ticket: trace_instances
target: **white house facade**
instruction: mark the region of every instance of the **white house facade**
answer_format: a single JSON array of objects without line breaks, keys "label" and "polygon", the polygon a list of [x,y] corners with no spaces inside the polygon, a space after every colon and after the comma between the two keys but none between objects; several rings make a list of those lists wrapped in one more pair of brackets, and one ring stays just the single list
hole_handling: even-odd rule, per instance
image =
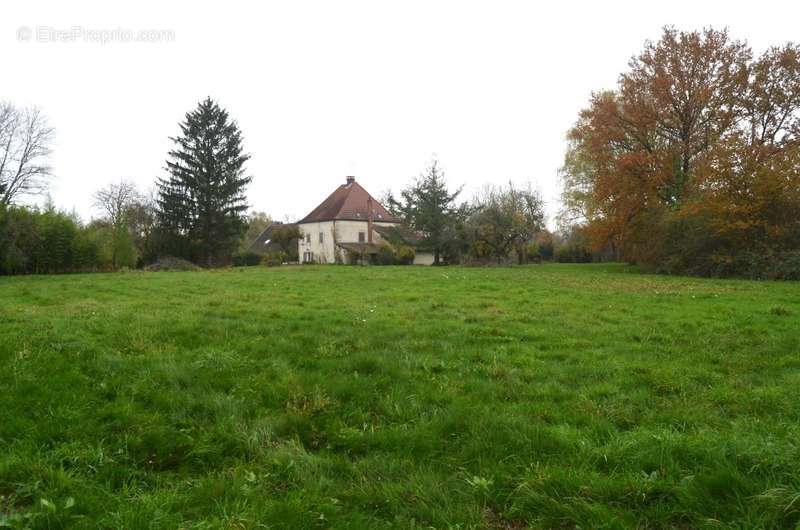
[{"label": "white house facade", "polygon": [[[344,184],[340,186],[332,193],[316,208],[298,223],[301,235],[298,245],[299,261],[306,263],[347,263],[356,256],[363,260],[367,256],[377,253],[383,238],[381,234],[391,227],[399,227],[400,223],[389,211],[369,194],[354,178],[349,176]],[[427,253],[418,253],[413,263],[428,264],[432,263],[432,256]]]}]

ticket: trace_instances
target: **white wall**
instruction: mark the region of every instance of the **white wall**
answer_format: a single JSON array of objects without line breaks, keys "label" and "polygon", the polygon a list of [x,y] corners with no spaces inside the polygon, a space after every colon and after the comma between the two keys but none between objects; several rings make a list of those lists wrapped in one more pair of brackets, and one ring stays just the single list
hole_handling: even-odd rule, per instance
[{"label": "white wall", "polygon": [[[334,223],[330,221],[321,222],[307,223],[299,225],[302,236],[299,242],[299,258],[301,262],[306,261],[306,253],[309,252],[313,253],[313,261],[319,263],[334,263],[335,254],[334,233],[333,229]],[[320,243],[320,234],[322,234],[322,242]]]},{"label": "white wall", "polygon": [[431,252],[416,252],[413,263],[415,265],[432,265],[434,262],[434,254]]},{"label": "white wall", "polygon": [[[299,225],[302,236],[298,244],[299,258],[302,263],[307,252],[313,252],[313,261],[320,263],[336,263],[336,253],[341,251],[336,246],[336,242],[359,243],[359,232],[364,232],[364,242],[368,241],[367,229],[368,221],[337,220],[320,222],[304,223]],[[378,233],[373,230],[373,243],[379,243],[381,239]],[[372,223],[377,226],[393,226],[397,223],[377,222]],[[323,233],[321,244],[319,241],[319,233]],[[310,234],[310,242],[307,241]]]}]

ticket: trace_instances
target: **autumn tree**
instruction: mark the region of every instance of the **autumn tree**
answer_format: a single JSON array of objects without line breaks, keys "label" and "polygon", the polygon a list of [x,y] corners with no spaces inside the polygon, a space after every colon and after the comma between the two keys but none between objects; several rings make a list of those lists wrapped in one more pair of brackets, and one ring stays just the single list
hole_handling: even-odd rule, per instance
[{"label": "autumn tree", "polygon": [[798,210],[794,192],[797,188],[797,147],[800,83],[798,79],[798,47],[793,45],[771,48],[755,61],[747,44],[730,38],[726,31],[681,32],[667,27],[659,41],[646,43],[644,50],[630,61],[615,90],[596,93],[569,134],[570,144],[561,173],[564,185],[562,221],[583,224],[596,249],[610,245],[628,259],[660,267],[672,261],[674,270],[725,273],[724,263],[742,249],[760,245],[760,252],[777,252],[789,247],[779,241],[783,233],[794,233],[798,218],[791,213]]}]

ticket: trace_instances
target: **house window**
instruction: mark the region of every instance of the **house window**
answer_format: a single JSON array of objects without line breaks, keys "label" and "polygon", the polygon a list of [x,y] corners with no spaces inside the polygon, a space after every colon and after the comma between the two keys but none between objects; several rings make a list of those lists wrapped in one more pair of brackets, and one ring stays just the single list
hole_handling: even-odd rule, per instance
[{"label": "house window", "polygon": [[359,232],[358,237],[359,242],[361,243],[365,242],[365,233],[363,232]]},{"label": "house window", "polygon": [[309,245],[311,241],[311,234],[309,233],[310,234],[306,234],[306,241]]},{"label": "house window", "polygon": [[319,243],[323,243],[324,239],[324,234],[323,232],[319,232]]}]

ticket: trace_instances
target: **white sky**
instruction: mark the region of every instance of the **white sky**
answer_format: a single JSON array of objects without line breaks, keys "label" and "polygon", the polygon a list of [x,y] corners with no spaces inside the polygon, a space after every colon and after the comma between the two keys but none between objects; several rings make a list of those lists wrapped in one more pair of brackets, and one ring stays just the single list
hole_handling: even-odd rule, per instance
[{"label": "white sky", "polygon": [[[0,99],[41,107],[58,133],[52,163],[57,176],[50,192],[56,204],[90,218],[92,191],[123,176],[147,187],[162,173],[167,151],[185,113],[208,94],[227,108],[243,130],[246,150],[253,156],[248,167],[254,179],[248,193],[251,206],[277,218],[304,216],[351,173],[375,196],[387,189],[400,190],[436,153],[452,186],[464,184],[467,199],[486,182],[531,181],[545,194],[551,215],[558,209],[559,182],[557,175],[565,147],[564,135],[593,90],[611,88],[630,57],[639,51],[646,39],[657,39],[665,23],[689,30],[705,26],[728,27],[734,37],[746,39],[758,54],[769,45],[800,39],[800,2],[671,1],[667,2],[485,1],[309,2],[171,2],[166,0],[125,2],[14,1],[4,4],[0,18]],[[67,30],[77,26],[85,31],[172,30],[174,42],[86,42],[80,34],[75,42],[37,42],[37,27]],[[31,28],[31,40],[18,39],[19,27]]]}]

